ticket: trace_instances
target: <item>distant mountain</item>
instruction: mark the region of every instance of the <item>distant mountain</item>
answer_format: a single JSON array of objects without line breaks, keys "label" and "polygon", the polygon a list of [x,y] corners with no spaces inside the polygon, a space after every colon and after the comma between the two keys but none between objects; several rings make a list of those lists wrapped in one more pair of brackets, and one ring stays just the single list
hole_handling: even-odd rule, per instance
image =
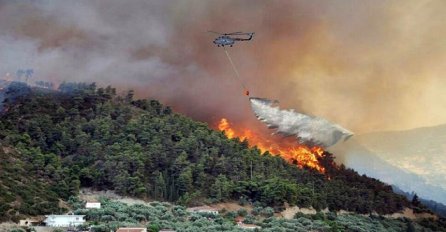
[{"label": "distant mountain", "polygon": [[[440,203],[435,201],[423,199],[424,198],[419,198],[420,202],[424,205],[430,209],[434,212],[443,217],[446,217],[446,205]],[[394,191],[395,192],[402,195],[406,196],[408,200],[412,200],[415,194],[414,192],[408,193],[410,192],[406,192],[397,187],[398,186],[393,185],[392,187]]]},{"label": "distant mountain", "polygon": [[[446,125],[439,125],[439,126],[420,128],[405,131],[385,132],[379,132],[360,135],[356,138],[357,140],[384,160],[402,169],[416,174],[423,178],[428,184],[441,187],[446,191]],[[446,194],[442,197],[446,202]]]},{"label": "distant mountain", "polygon": [[3,102],[5,99],[5,93],[7,85],[6,81],[2,80],[0,80],[0,112],[2,111],[3,107]]},{"label": "distant mountain", "polygon": [[[348,141],[331,148],[330,151],[337,155],[337,159],[348,167],[352,168],[362,174],[379,179],[384,182],[398,187],[406,192],[415,192],[422,198],[436,201],[445,204],[446,202],[446,190],[440,186],[440,183],[435,183],[431,181],[427,181],[426,178],[412,170],[402,168],[399,161],[396,157],[405,157],[402,155],[396,155],[399,154],[398,149],[394,149],[392,155],[387,154],[387,158],[383,158],[384,154],[377,151],[373,151],[361,143],[366,140],[366,136],[359,135]],[[396,139],[387,138],[387,142],[384,138],[378,142],[377,136],[372,136],[377,140],[373,140],[377,147],[381,145],[380,142],[387,145]],[[414,154],[414,152],[409,152],[410,149],[401,149],[401,153]],[[407,146],[412,146],[413,149],[417,150],[412,143],[407,142]],[[424,168],[425,164],[419,163],[421,164],[413,164]],[[400,147],[404,147],[404,143],[399,143]]]}]

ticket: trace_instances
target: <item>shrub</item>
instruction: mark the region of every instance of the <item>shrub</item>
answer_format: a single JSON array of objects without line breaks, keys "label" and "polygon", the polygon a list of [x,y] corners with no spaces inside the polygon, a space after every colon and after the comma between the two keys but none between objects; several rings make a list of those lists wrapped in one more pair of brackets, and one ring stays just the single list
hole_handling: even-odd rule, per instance
[{"label": "shrub", "polygon": [[294,219],[304,218],[308,217],[306,215],[301,212],[297,212],[294,216]]},{"label": "shrub", "polygon": [[247,210],[243,208],[242,208],[238,210],[237,213],[238,216],[245,217],[247,214]]},{"label": "shrub", "polygon": [[241,198],[240,196],[238,203],[243,206],[247,205],[249,202],[246,198],[242,196]]},{"label": "shrub", "polygon": [[311,219],[316,220],[325,220],[325,214],[321,212],[317,212],[316,214],[312,215],[311,214]]},{"label": "shrub", "polygon": [[230,212],[229,212],[225,214],[225,218],[226,218],[231,221],[232,221],[236,218],[237,214],[237,213],[232,211]]},{"label": "shrub", "polygon": [[326,214],[326,218],[329,220],[333,220],[331,221],[336,220],[337,216],[337,213],[335,212],[329,212]]},{"label": "shrub", "polygon": [[243,223],[249,224],[253,224],[255,220],[255,217],[252,215],[248,215],[244,218]]},{"label": "shrub", "polygon": [[274,215],[274,211],[273,208],[269,207],[264,208],[261,212],[261,215],[265,217],[272,217]]},{"label": "shrub", "polygon": [[9,231],[11,232],[25,232],[25,230],[20,228],[14,228]]},{"label": "shrub", "polygon": [[261,211],[262,213],[263,208],[258,206],[256,208],[255,206],[251,212],[252,214],[256,216],[259,215],[260,215]]}]

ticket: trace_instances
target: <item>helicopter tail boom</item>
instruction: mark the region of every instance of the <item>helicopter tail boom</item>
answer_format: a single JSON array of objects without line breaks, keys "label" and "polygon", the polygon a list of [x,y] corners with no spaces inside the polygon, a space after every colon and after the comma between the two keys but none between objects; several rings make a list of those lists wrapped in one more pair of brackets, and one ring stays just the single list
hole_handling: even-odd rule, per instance
[{"label": "helicopter tail boom", "polygon": [[250,37],[248,38],[234,38],[234,40],[239,41],[248,41],[252,39],[254,34],[254,32],[250,33],[246,33],[240,34],[238,35],[246,35]]}]

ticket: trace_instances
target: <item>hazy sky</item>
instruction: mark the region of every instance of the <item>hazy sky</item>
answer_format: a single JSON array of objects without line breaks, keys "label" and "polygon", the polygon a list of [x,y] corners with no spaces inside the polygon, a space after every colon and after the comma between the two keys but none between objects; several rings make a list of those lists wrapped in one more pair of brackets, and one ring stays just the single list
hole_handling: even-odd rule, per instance
[{"label": "hazy sky", "polygon": [[34,0],[12,1],[0,0],[0,77],[9,72],[13,74],[20,68],[34,68],[36,80],[96,82],[101,85],[116,85],[122,90],[132,88],[142,97],[155,98],[196,119],[214,122],[223,116],[235,122],[258,125],[247,100],[237,82],[223,51],[212,44],[214,35],[205,32],[211,30],[226,32],[241,31],[256,31],[253,41],[237,44],[229,51],[241,75],[253,95],[281,100],[282,107],[295,108],[306,113],[324,117],[357,133],[380,130],[404,129],[446,123],[446,1],[412,0],[389,1],[359,0],[324,1],[320,0],[294,1],[240,0],[189,0],[156,0],[101,1],[89,0],[66,1]]}]

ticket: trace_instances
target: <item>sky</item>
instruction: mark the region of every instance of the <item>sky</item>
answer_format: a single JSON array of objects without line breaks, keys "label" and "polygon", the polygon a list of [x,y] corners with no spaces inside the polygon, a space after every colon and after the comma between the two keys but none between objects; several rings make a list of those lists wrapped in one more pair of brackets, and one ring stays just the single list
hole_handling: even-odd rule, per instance
[{"label": "sky", "polygon": [[118,1],[79,0],[75,1],[30,0],[16,1],[0,0],[0,78],[8,73],[14,75],[18,69],[34,68],[34,80],[95,82],[100,86],[112,85],[123,91],[133,88],[139,98],[154,98],[193,118],[213,124],[224,116],[234,123],[262,127],[257,121],[222,49],[215,47],[212,41],[216,36],[207,30],[226,32],[243,31],[256,33],[252,41],[238,43],[228,50],[244,82],[253,96],[279,100],[282,107],[325,118],[357,133],[390,130],[402,130],[446,123],[446,13],[446,1],[424,0],[339,0],[335,2],[326,0],[287,1],[247,0],[189,0],[138,0]]}]

